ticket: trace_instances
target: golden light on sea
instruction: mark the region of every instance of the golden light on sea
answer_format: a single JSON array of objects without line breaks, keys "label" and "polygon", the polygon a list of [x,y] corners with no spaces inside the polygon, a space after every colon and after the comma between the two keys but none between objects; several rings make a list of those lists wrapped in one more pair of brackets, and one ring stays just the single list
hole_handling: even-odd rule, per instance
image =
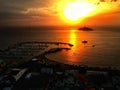
[{"label": "golden light on sea", "polygon": [[76,30],[72,29],[74,30],[70,30],[70,34],[69,38],[70,36],[69,42],[74,45],[76,45],[76,41],[77,43],[76,38],[77,38],[76,34]]},{"label": "golden light on sea", "polygon": [[[78,61],[78,57],[81,56],[84,54],[84,46],[81,44],[81,40],[84,39],[85,37],[88,37],[83,34],[82,36],[82,33],[80,33],[76,29],[72,29],[69,31],[69,43],[73,44],[74,46],[71,48],[71,51],[69,52],[68,51],[65,53],[68,61],[67,62],[71,64],[71,63],[76,63],[77,64],[77,62],[80,62]],[[79,47],[79,50],[78,47]],[[84,36],[86,36],[84,37]],[[79,34],[78,34],[79,33]],[[84,36],[83,35],[84,35]],[[79,53],[78,53],[79,52]]]},{"label": "golden light on sea", "polygon": [[67,52],[66,55],[66,56],[68,59],[67,58],[68,62],[75,62],[77,60],[75,56],[74,55],[76,50],[77,38],[76,30],[72,29],[70,30],[68,36],[69,34],[69,43],[73,44],[74,45],[71,50],[73,50],[71,52]]}]

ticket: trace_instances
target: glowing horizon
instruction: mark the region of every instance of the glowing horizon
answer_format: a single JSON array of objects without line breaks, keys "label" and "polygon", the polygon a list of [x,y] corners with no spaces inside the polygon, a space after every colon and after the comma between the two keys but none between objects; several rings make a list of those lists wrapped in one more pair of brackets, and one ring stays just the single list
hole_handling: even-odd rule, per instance
[{"label": "glowing horizon", "polygon": [[[10,1],[3,0],[1,1],[0,12],[0,21],[1,19],[0,25],[10,25],[29,26],[49,25],[74,25],[86,23],[84,24],[90,24],[95,25],[93,24],[104,25],[120,25],[120,10],[119,5],[120,7],[120,1],[112,0],[113,1],[105,0],[101,1],[97,0],[59,0],[61,1],[55,0],[51,1],[47,0],[43,1],[44,0],[29,0],[29,2],[27,1],[16,1],[8,0]],[[12,4],[10,3],[13,2]],[[22,3],[22,7],[21,5]],[[81,8],[83,9],[80,9]]]}]

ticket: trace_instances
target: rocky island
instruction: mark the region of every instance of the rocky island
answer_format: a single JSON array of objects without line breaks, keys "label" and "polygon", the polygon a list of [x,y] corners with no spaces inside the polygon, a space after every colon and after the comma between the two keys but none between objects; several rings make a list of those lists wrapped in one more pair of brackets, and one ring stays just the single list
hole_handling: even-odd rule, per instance
[{"label": "rocky island", "polygon": [[78,30],[87,31],[93,31],[93,29],[88,27],[81,27],[79,28],[78,29]]}]

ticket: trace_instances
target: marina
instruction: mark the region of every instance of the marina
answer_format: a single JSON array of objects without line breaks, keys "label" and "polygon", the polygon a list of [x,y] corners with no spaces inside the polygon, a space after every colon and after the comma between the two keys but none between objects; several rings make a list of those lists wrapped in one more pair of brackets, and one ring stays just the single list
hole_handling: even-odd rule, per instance
[{"label": "marina", "polygon": [[[23,90],[27,89],[51,90],[61,90],[66,89],[73,90],[92,90],[90,89],[97,90],[101,89],[106,90],[112,88],[112,90],[119,90],[118,84],[120,80],[120,70],[114,69],[116,68],[109,67],[103,68],[105,67],[93,67],[78,65],[71,65],[58,62],[55,61],[46,57],[46,55],[58,52],[62,50],[70,50],[71,47],[70,47],[68,43],[66,47],[69,47],[69,48],[61,47],[55,44],[54,45],[58,47],[56,48],[47,48],[50,47],[48,43],[47,44],[42,42],[38,44],[30,42],[31,43],[25,43],[21,45],[18,44],[20,50],[21,49],[27,50],[30,52],[35,53],[34,51],[38,50],[38,54],[34,54],[34,56],[30,59],[25,61],[20,64],[14,65],[13,61],[11,61],[11,65],[13,64],[13,66],[10,66],[6,63],[6,66],[2,67],[2,68],[4,71],[1,70],[0,79],[1,77],[0,84],[0,89],[3,90],[6,88],[8,88],[11,90],[18,90],[23,89]],[[42,46],[41,48],[45,47],[44,48],[46,49],[41,50],[40,47],[39,48],[37,46]],[[6,70],[4,70],[4,67],[8,67],[8,66],[10,67]],[[13,51],[13,46],[11,50],[11,48],[9,48],[9,51]],[[15,50],[16,49],[18,49],[16,44]],[[29,51],[27,47],[28,45],[30,50]],[[34,46],[35,44],[36,48],[34,50]],[[14,59],[12,56],[11,59]],[[21,48],[20,46],[21,46],[23,47]],[[24,52],[27,53],[29,53],[28,52]],[[9,83],[6,82],[10,81],[9,82]]]},{"label": "marina", "polygon": [[0,90],[120,90],[120,0],[0,0]]},{"label": "marina", "polygon": [[[72,44],[59,42],[21,42],[23,43],[14,44],[14,45],[9,47],[3,51],[5,53],[0,53],[1,60],[2,59],[11,59],[12,61],[12,59],[16,60],[14,59],[19,60],[28,60],[34,56],[36,56],[46,51],[48,51],[49,48],[50,50],[50,46],[52,49],[51,45],[53,45],[53,47],[59,47],[59,45],[66,45],[68,47],[74,46]],[[55,51],[59,51],[57,50],[60,49],[59,50],[64,49],[68,50],[70,48],[61,48],[63,47],[56,49]]]}]

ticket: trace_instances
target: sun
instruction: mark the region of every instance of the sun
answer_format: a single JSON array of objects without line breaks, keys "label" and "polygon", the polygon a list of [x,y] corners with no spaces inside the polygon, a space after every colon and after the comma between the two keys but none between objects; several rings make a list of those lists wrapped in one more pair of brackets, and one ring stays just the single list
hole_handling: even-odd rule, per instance
[{"label": "sun", "polygon": [[79,20],[79,19],[90,15],[90,13],[94,10],[94,6],[90,3],[86,2],[71,2],[73,3],[69,3],[65,6],[64,11],[63,13],[65,18],[68,20],[72,21],[76,21]]}]

